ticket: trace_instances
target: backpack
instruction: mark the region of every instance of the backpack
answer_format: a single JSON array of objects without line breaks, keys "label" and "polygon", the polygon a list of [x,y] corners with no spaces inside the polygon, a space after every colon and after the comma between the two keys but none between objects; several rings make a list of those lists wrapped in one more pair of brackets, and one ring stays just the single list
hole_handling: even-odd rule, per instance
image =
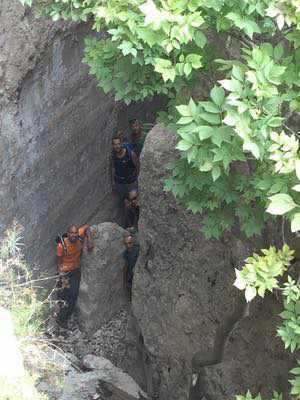
[{"label": "backpack", "polygon": [[[61,243],[64,251],[65,256],[66,255],[68,255],[67,248],[66,244],[65,243],[64,239],[67,238],[68,234],[66,232],[62,234],[59,233],[55,238],[55,242],[57,245]],[[84,240],[84,238],[80,236],[78,236],[78,241],[79,239],[82,243]]]}]

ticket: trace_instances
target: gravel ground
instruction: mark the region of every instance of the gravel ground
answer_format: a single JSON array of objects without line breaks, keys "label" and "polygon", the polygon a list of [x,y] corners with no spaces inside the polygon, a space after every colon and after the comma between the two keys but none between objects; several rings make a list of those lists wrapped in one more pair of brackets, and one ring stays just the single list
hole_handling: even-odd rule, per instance
[{"label": "gravel ground", "polygon": [[109,321],[104,325],[90,338],[82,331],[80,329],[77,316],[73,315],[68,325],[68,329],[64,329],[57,327],[54,329],[51,340],[68,355],[68,358],[75,363],[77,362],[80,366],[80,361],[86,354],[93,354],[97,356],[102,356],[110,360],[115,365],[122,368],[122,362],[126,354],[126,345],[125,340],[128,315],[128,309],[122,309]]}]

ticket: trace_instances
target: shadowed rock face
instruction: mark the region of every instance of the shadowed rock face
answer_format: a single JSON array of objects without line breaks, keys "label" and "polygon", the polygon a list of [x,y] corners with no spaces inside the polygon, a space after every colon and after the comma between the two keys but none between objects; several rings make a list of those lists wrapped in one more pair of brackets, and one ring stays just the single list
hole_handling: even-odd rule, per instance
[{"label": "shadowed rock face", "polygon": [[0,167],[1,190],[0,195],[0,227],[4,227],[15,218],[26,228],[27,253],[32,261],[38,262],[44,270],[54,263],[54,249],[53,240],[58,231],[62,231],[71,223],[81,224],[91,220],[96,221],[110,220],[114,218],[109,169],[109,160],[111,141],[117,122],[117,110],[112,95],[104,95],[97,87],[97,83],[88,73],[87,67],[81,63],[83,52],[83,39],[89,32],[88,25],[58,24],[34,19],[31,15],[27,15],[18,1],[2,0],[0,9],[1,45],[0,68],[2,72],[2,85],[0,141],[1,158]]},{"label": "shadowed rock face", "polygon": [[[81,224],[91,220],[113,220],[113,203],[111,199],[111,184],[109,170],[109,159],[112,136],[116,127],[117,116],[112,96],[106,96],[99,91],[95,81],[87,74],[87,70],[81,63],[84,37],[88,32],[86,27],[80,27],[65,38],[56,39],[51,48],[51,53],[46,55],[41,63],[23,85],[20,97],[19,110],[26,139],[22,154],[26,157],[22,171],[25,175],[25,179],[19,181],[17,196],[18,209],[23,215],[27,204],[33,204],[37,211],[34,215],[30,209],[30,224],[36,227],[47,240],[46,246],[49,257],[52,251],[51,241],[57,230],[64,230],[69,223]],[[44,224],[45,218],[52,224]],[[35,248],[33,252],[39,255]]]},{"label": "shadowed rock face", "polygon": [[[141,214],[139,224],[139,234],[141,246],[141,254],[136,269],[133,288],[133,311],[140,327],[151,364],[156,376],[148,376],[149,392],[155,393],[160,400],[175,399],[200,399],[204,395],[209,399],[222,400],[249,388],[254,392],[265,386],[267,381],[279,390],[286,389],[288,368],[292,362],[280,341],[274,338],[275,328],[279,321],[274,316],[278,310],[272,298],[250,309],[250,318],[243,319],[241,324],[237,324],[245,315],[247,311],[239,291],[232,286],[235,278],[234,269],[251,251],[252,243],[244,244],[235,238],[226,244],[216,240],[206,240],[199,230],[201,221],[176,203],[173,197],[163,191],[167,163],[174,158],[175,136],[157,125],[148,135],[141,159],[141,173],[139,182],[141,191]],[[195,387],[191,384],[193,375]],[[278,384],[278,375],[282,378]],[[256,243],[260,248],[263,244]]]}]

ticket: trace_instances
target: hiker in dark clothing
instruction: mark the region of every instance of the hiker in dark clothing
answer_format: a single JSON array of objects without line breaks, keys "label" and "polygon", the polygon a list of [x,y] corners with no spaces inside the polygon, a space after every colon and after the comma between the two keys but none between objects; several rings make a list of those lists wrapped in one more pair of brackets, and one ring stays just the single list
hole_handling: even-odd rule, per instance
[{"label": "hiker in dark clothing", "polygon": [[134,274],[134,270],[139,254],[139,245],[135,244],[134,245],[134,240],[133,236],[127,234],[124,238],[124,244],[126,248],[126,249],[123,253],[123,257],[125,262],[124,271],[124,285],[128,292],[128,297],[130,302],[131,302],[132,292],[132,283]]},{"label": "hiker in dark clothing", "polygon": [[134,189],[129,192],[127,197],[124,201],[125,205],[125,229],[133,227],[137,230],[138,229],[139,209],[139,194],[137,189]]},{"label": "hiker in dark clothing", "polygon": [[136,154],[139,157],[141,153],[146,137],[146,135],[143,131],[141,122],[138,119],[134,118],[136,119],[131,119],[129,122],[130,133],[129,142],[132,147],[132,149]]},{"label": "hiker in dark clothing", "polygon": [[139,170],[139,161],[135,153],[122,145],[121,139],[118,137],[113,137],[112,142],[113,149],[112,156],[113,167],[112,169],[114,178],[115,188],[118,195],[120,208],[123,209],[124,205],[124,200],[128,194],[130,190],[137,188],[137,181]]}]

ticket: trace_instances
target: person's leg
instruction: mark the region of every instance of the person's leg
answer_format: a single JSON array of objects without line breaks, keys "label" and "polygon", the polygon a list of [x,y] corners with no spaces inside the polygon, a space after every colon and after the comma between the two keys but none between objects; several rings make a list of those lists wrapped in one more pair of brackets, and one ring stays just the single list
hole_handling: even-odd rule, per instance
[{"label": "person's leg", "polygon": [[74,299],[74,306],[76,305],[78,297],[80,284],[81,278],[81,268],[79,268],[74,271],[75,273],[75,278],[76,276],[75,282]]},{"label": "person's leg", "polygon": [[125,206],[124,205],[124,200],[126,196],[126,184],[116,182],[115,185],[118,200],[117,204],[118,210],[118,216],[119,214],[118,223],[122,226],[124,226],[125,213],[124,210]]},{"label": "person's leg", "polygon": [[61,325],[61,326],[66,324],[68,316],[69,302],[69,281],[67,277],[61,277],[58,282],[57,285],[57,313],[56,317],[57,323]]},{"label": "person's leg", "polygon": [[132,220],[131,218],[132,214],[131,207],[129,206],[125,207],[124,215],[125,213],[124,220],[124,226],[123,224],[124,229],[128,229],[127,228],[132,226]]},{"label": "person's leg", "polygon": [[129,268],[128,267],[127,274],[127,287],[128,297],[128,301],[131,302],[132,296],[132,286],[133,274],[131,269]]},{"label": "person's leg", "polygon": [[68,301],[68,289],[62,289],[60,294],[60,298],[58,301],[58,307],[59,309],[57,318],[57,322],[62,326],[66,324],[68,317],[69,304]]},{"label": "person's leg", "polygon": [[81,272],[80,268],[78,268],[70,273],[70,280],[69,295],[68,304],[69,302],[68,313],[68,317],[70,317],[74,310],[78,296],[81,276]]},{"label": "person's leg", "polygon": [[126,184],[122,183],[115,182],[115,186],[118,198],[118,204],[122,209],[123,207],[123,205],[124,199],[126,195]]}]

